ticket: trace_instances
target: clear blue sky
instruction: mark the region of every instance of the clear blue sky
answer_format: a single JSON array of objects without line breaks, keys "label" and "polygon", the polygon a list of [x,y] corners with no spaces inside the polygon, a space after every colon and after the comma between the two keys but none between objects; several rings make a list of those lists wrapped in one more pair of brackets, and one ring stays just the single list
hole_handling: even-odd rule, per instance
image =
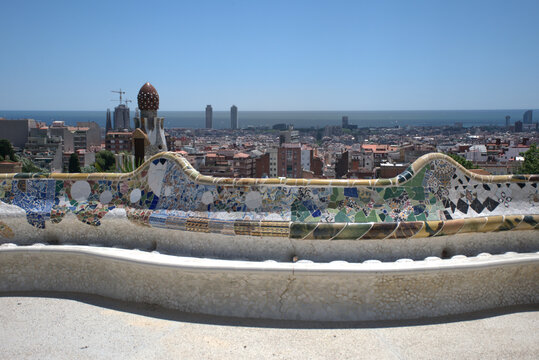
[{"label": "clear blue sky", "polygon": [[0,110],[100,110],[113,106],[111,89],[123,88],[133,101],[145,81],[153,83],[160,95],[162,110],[202,110],[206,104],[212,104],[215,110],[227,110],[234,103],[242,110],[349,110],[482,109],[539,108],[539,0],[441,1],[353,1],[276,1],[247,0],[243,1],[76,1],[3,1],[1,7],[2,19],[0,69]]}]

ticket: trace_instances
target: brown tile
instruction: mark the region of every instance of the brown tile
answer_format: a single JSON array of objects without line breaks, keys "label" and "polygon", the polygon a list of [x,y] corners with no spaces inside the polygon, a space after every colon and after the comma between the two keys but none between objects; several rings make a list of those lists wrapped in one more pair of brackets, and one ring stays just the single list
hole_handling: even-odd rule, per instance
[{"label": "brown tile", "polygon": [[391,238],[410,238],[417,234],[423,228],[424,224],[424,222],[420,221],[412,221],[408,222],[399,222],[397,228],[394,233],[389,237]]},{"label": "brown tile", "polygon": [[482,228],[482,232],[488,232],[495,231],[500,227],[503,222],[503,216],[499,215],[495,215],[497,216],[491,216],[487,217],[487,221],[486,225]]},{"label": "brown tile", "polygon": [[360,240],[377,239],[383,239],[387,237],[393,233],[397,227],[398,223],[394,222],[395,223],[383,223],[375,222],[370,229]]},{"label": "brown tile", "polygon": [[452,235],[458,233],[458,232],[464,225],[464,219],[455,219],[453,220],[448,220],[444,221],[443,227],[442,230],[435,236]]},{"label": "brown tile", "polygon": [[437,234],[442,228],[443,226],[443,221],[438,220],[436,221],[428,221],[424,222],[423,221],[424,225],[415,235],[411,237],[415,238],[423,238],[433,236]]}]

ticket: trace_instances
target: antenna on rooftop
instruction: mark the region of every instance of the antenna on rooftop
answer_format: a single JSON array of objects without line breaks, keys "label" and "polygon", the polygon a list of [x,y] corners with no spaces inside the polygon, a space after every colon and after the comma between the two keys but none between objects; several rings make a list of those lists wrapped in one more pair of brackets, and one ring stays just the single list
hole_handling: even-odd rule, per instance
[{"label": "antenna on rooftop", "polygon": [[[125,91],[122,91],[121,87],[119,90],[119,91],[112,90],[111,92],[116,93],[120,94],[119,95],[119,103],[122,104],[122,95],[125,94]],[[116,100],[110,100],[113,101],[118,101]]]}]

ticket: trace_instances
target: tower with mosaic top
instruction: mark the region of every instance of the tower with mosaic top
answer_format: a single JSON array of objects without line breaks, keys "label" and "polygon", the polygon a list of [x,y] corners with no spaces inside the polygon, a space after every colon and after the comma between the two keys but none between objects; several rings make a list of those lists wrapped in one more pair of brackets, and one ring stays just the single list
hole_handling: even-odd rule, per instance
[{"label": "tower with mosaic top", "polygon": [[[135,149],[135,153],[143,153],[146,158],[160,152],[167,151],[164,129],[164,117],[159,117],[157,111],[159,108],[159,95],[154,86],[147,82],[140,88],[137,98],[140,117],[134,117],[135,127],[141,130],[134,133]],[[139,142],[137,147],[137,137],[140,137]]]}]

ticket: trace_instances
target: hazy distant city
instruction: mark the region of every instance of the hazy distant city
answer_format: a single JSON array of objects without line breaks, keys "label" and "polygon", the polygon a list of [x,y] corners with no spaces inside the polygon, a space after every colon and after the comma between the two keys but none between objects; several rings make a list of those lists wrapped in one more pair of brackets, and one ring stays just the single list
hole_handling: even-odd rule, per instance
[{"label": "hazy distant city", "polygon": [[[72,157],[78,158],[78,170],[85,172],[133,170],[152,154],[165,150],[175,152],[187,158],[195,168],[203,174],[224,177],[267,177],[365,179],[396,176],[423,154],[436,151],[451,154],[484,174],[511,174],[519,171],[523,160],[522,153],[539,140],[538,123],[532,110],[361,112],[357,111],[299,112],[242,112],[238,106],[232,104],[228,112],[215,111],[210,103],[200,112],[160,112],[158,117],[159,95],[153,86],[147,82],[140,90],[134,110],[123,90],[111,90],[118,98],[118,106],[99,112],[43,112],[5,111],[0,119],[0,134],[12,144],[19,161],[3,160],[1,165],[4,172],[36,171],[53,172],[68,172]],[[102,164],[105,158],[112,159],[106,169]],[[27,113],[35,115],[38,119],[24,118]]]}]

